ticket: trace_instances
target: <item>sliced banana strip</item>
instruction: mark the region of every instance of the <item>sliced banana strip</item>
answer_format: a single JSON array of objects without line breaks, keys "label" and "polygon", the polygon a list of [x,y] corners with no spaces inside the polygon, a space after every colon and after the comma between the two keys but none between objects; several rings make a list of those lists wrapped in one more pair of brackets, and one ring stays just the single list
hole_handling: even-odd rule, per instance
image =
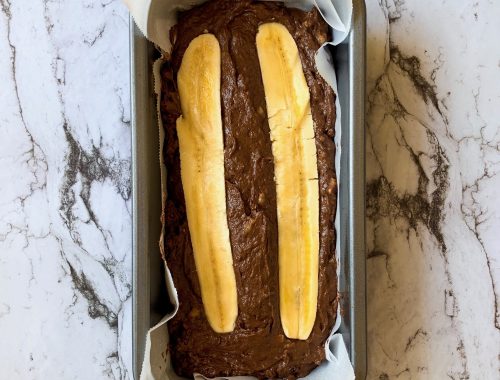
[{"label": "sliced banana strip", "polygon": [[192,40],[184,55],[177,77],[182,113],[177,122],[181,167],[181,175],[186,204],[188,222],[197,272],[200,284],[203,304],[208,321],[213,330],[219,333],[233,332],[238,312],[237,293],[227,219],[224,168],[224,151],[220,93],[221,71],[221,55],[219,43],[214,35],[204,34]]},{"label": "sliced banana strip", "polygon": [[297,45],[285,26],[278,23],[267,23],[259,27],[256,42],[266,99],[275,169],[279,242],[279,286],[281,323],[287,338],[306,340],[309,336],[316,320],[318,290],[319,232],[319,198],[317,156],[313,123],[310,104],[310,95],[303,71]]}]

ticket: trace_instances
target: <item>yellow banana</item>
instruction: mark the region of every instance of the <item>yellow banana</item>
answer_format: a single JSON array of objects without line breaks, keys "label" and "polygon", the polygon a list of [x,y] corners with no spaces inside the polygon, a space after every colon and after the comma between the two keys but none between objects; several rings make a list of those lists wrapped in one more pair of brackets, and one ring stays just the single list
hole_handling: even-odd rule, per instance
[{"label": "yellow banana", "polygon": [[310,95],[303,71],[297,45],[285,26],[278,23],[268,23],[260,26],[256,41],[266,100],[274,160],[276,186],[279,242],[279,286],[281,323],[286,336],[290,338],[304,340],[309,337],[316,319],[318,291],[319,235],[319,192],[316,145],[310,103]]},{"label": "yellow banana", "polygon": [[233,332],[238,312],[237,293],[227,219],[224,168],[224,153],[220,93],[221,71],[221,56],[219,43],[213,34],[203,34],[192,40],[184,55],[177,77],[182,113],[177,122],[181,167],[181,175],[186,204],[188,222],[197,272],[200,284],[203,304],[208,321],[213,330],[219,333]]}]

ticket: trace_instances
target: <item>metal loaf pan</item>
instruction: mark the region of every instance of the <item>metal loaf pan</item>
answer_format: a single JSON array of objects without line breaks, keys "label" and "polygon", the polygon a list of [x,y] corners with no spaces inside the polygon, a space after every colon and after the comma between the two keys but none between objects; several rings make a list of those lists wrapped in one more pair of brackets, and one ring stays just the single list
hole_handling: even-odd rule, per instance
[{"label": "metal loaf pan", "polygon": [[[342,315],[341,331],[344,336],[355,370],[357,379],[364,379],[366,375],[366,312],[365,289],[365,172],[364,121],[365,85],[365,32],[366,24],[365,5],[363,0],[354,0],[352,31],[348,38],[333,50],[338,83],[338,94],[342,111],[342,145],[341,168],[339,181],[340,229],[338,236],[340,247],[339,257],[341,272],[339,277]],[[145,339],[148,329],[157,323],[167,311],[167,295],[165,289],[163,267],[158,244],[160,232],[161,194],[159,163],[159,139],[156,114],[156,100],[154,95],[152,79],[152,62],[159,56],[152,44],[147,41],[131,19],[130,26],[132,119],[133,177],[133,366],[135,379],[139,379],[145,348]]]}]

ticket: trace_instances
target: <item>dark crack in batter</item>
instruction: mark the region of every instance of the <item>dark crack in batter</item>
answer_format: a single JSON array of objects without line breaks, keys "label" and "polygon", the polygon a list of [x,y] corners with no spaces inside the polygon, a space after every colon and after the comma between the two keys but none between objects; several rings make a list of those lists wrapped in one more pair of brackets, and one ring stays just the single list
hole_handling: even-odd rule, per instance
[{"label": "dark crack in batter", "polygon": [[[335,322],[337,310],[337,288],[334,223],[336,203],[336,178],[334,168],[335,147],[333,142],[335,113],[335,94],[318,73],[315,66],[315,52],[328,37],[328,27],[316,10],[309,12],[286,8],[280,3],[225,0],[212,0],[180,15],[178,24],[170,30],[173,49],[170,60],[162,68],[162,87],[161,114],[166,133],[164,156],[168,174],[167,187],[165,253],[179,295],[180,307],[175,318],[169,322],[170,346],[174,368],[179,375],[189,377],[195,372],[208,376],[252,375],[261,378],[281,378],[292,379],[305,376],[325,358],[324,344]],[[274,168],[264,92],[255,42],[258,26],[266,22],[279,22],[286,26],[297,43],[310,93],[318,157],[320,204],[320,264],[318,310],[314,328],[308,340],[304,341],[287,339],[282,331],[279,310],[278,259],[278,236]],[[180,115],[180,106],[175,79],[185,51],[192,39],[206,32],[215,34],[220,44],[222,65],[221,98],[225,154],[226,197],[229,229],[237,284],[239,312],[234,332],[219,335],[210,328],[204,313],[187,222],[184,197],[181,182],[178,141],[176,131],[176,120]]]}]

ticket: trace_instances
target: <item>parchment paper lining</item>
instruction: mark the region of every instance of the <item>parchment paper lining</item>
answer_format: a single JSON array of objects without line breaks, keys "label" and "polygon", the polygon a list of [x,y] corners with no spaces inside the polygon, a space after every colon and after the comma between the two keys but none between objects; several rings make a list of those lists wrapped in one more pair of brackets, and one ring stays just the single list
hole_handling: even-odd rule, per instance
[{"label": "parchment paper lining", "polygon": [[[164,258],[164,226],[165,222],[164,211],[166,196],[166,167],[163,161],[163,151],[165,135],[160,113],[161,81],[160,69],[162,65],[168,57],[171,46],[168,37],[168,32],[175,23],[175,16],[179,10],[188,9],[194,5],[204,2],[204,0],[181,0],[164,2],[152,0],[125,0],[140,29],[146,31],[148,39],[156,43],[163,56],[153,64],[154,90],[157,97],[157,113],[159,129],[160,147],[160,163],[162,190],[162,230],[159,243],[161,253]],[[335,168],[339,179],[341,148],[340,144],[341,138],[340,120],[341,114],[335,72],[330,55],[326,47],[340,43],[349,34],[352,9],[352,0],[284,0],[287,6],[310,10],[312,6],[316,6],[324,18],[335,32],[333,41],[325,43],[318,51],[316,55],[316,63],[318,70],[337,95],[336,104],[337,115],[335,141],[336,147]],[[168,351],[168,335],[167,322],[178,312],[178,298],[171,274],[164,260],[168,295],[175,307],[173,312],[167,315],[155,326],[148,333],[145,353],[140,380],[179,380],[183,379],[176,375],[171,366],[170,355]],[[306,377],[307,380],[347,380],[354,379],[354,372],[341,334],[336,333],[341,323],[340,308],[338,308],[338,315],[330,336],[325,344],[326,360]],[[335,224],[338,237],[340,228],[339,217],[339,202],[337,202],[337,210]],[[216,380],[230,379],[239,380],[249,380],[255,378],[247,376],[225,378],[217,378]],[[340,267],[338,260],[339,256],[339,238],[336,242],[338,272]],[[197,373],[194,380],[201,380],[207,378]],[[137,4],[141,2],[145,3],[142,8]]]}]

